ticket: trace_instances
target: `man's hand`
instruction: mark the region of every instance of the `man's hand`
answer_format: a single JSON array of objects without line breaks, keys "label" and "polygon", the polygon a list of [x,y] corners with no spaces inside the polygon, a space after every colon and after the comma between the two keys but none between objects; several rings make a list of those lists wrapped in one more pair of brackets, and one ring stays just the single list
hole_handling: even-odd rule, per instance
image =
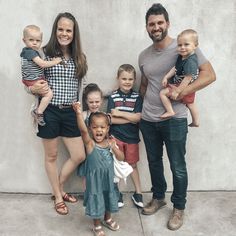
[{"label": "man's hand", "polygon": [[46,94],[48,92],[49,88],[48,83],[44,80],[40,80],[36,81],[34,85],[30,86],[30,89],[31,93],[39,95],[43,95],[42,96]]}]

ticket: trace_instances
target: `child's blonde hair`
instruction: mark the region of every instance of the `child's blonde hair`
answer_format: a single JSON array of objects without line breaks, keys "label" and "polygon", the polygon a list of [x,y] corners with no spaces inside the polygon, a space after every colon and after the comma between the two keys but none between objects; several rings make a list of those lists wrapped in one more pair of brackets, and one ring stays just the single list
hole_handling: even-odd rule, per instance
[{"label": "child's blonde hair", "polygon": [[184,35],[188,35],[192,37],[193,43],[194,41],[195,46],[198,46],[198,35],[196,31],[192,29],[187,29],[183,31],[177,36],[177,40],[182,36]]},{"label": "child's blonde hair", "polygon": [[135,69],[132,65],[128,64],[124,64],[120,66],[117,72],[117,76],[118,78],[123,71],[131,73],[133,73],[134,77],[135,80],[136,78],[136,73]]},{"label": "child's blonde hair", "polygon": [[27,37],[30,31],[37,31],[41,33],[42,36],[42,33],[40,27],[39,27],[35,25],[27,25],[23,30],[23,36],[24,38]]}]

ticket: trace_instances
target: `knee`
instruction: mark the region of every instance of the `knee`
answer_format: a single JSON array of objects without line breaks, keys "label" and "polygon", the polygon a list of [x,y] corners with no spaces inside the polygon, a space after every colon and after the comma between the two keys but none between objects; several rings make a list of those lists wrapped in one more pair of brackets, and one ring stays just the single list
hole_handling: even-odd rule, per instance
[{"label": "knee", "polygon": [[85,159],[85,154],[80,154],[75,157],[71,157],[71,160],[75,163],[73,164],[78,165],[82,163]]},{"label": "knee", "polygon": [[133,169],[137,169],[137,164],[135,163],[133,164],[131,164],[131,165]]},{"label": "knee", "polygon": [[58,154],[56,150],[55,152],[51,152],[46,154],[45,159],[46,162],[48,162],[52,163],[56,161],[57,160],[57,156]]},{"label": "knee", "polygon": [[187,174],[187,170],[185,165],[181,166],[176,166],[171,168],[171,169],[173,176],[177,177],[178,178],[185,178]]}]

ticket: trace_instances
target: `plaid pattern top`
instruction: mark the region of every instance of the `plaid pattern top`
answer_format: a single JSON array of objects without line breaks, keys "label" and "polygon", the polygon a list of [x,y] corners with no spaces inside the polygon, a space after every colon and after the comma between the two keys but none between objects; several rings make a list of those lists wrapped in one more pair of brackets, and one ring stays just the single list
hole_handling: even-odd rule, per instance
[{"label": "plaid pattern top", "polygon": [[[70,105],[74,102],[78,101],[79,81],[76,76],[76,70],[74,62],[72,58],[71,58],[67,60],[63,59],[63,63],[58,64],[52,67],[48,68],[45,69],[45,76],[48,83],[53,92],[53,97],[51,101],[51,104],[56,106],[61,105]],[[50,60],[50,58],[46,56],[46,60]]]}]

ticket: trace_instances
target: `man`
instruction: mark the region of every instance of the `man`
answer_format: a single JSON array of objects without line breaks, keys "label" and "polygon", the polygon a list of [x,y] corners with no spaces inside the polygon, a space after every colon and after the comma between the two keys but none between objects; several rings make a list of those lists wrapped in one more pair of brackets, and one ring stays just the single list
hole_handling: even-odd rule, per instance
[{"label": "man", "polygon": [[[186,201],[187,183],[187,172],[185,160],[186,146],[186,141],[188,129],[187,120],[187,107],[179,101],[183,96],[201,89],[212,83],[216,79],[214,71],[210,63],[204,56],[199,49],[195,50],[198,57],[199,71],[199,76],[197,80],[187,86],[179,96],[176,101],[172,101],[172,105],[175,112],[175,116],[169,119],[160,119],[160,117],[165,111],[159,96],[159,93],[162,88],[162,80],[165,75],[175,64],[177,57],[177,45],[176,40],[172,38],[168,35],[168,31],[170,23],[168,14],[165,8],[160,4],[153,4],[146,14],[146,29],[153,42],[153,44],[141,52],[139,56],[139,66],[142,74],[140,92],[144,99],[143,103],[142,118],[140,123],[140,127],[143,137],[146,149],[151,178],[153,195],[151,201],[143,208],[142,213],[146,215],[153,214],[166,204],[165,199],[165,194],[167,187],[166,181],[164,176],[163,159],[163,144],[165,144],[172,174],[173,180],[173,192],[171,198],[173,205],[173,211],[168,222],[167,227],[172,230],[177,230],[182,226]],[[172,87],[173,91],[177,87]]]}]

